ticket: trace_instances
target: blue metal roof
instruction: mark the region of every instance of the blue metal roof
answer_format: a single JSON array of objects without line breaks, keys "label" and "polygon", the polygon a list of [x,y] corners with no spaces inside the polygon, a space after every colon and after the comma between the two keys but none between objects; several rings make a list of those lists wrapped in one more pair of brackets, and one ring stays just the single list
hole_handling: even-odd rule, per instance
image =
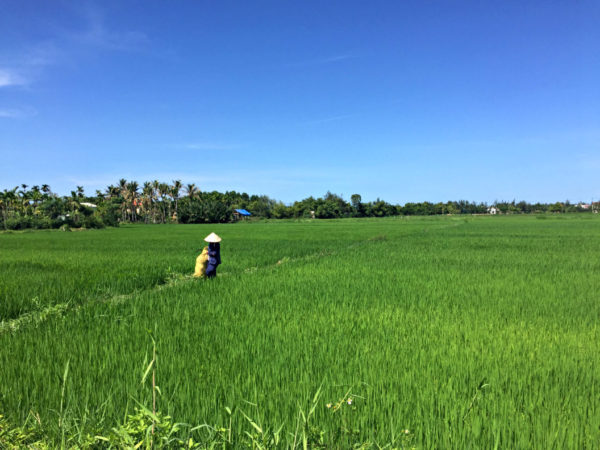
[{"label": "blue metal roof", "polygon": [[239,213],[241,215],[246,216],[250,216],[251,214],[251,213],[244,209],[235,209],[235,211]]}]

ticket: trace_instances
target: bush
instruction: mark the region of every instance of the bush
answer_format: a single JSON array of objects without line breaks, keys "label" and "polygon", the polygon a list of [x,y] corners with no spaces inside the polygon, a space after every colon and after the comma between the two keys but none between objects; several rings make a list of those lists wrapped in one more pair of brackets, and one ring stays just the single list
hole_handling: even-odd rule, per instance
[{"label": "bush", "polygon": [[33,218],[31,222],[32,228],[39,229],[48,229],[52,228],[53,224],[53,222],[49,217],[45,216],[37,216]]},{"label": "bush", "polygon": [[178,219],[180,223],[219,223],[228,222],[231,218],[231,209],[224,203],[214,200],[203,201],[198,199],[188,200],[190,199],[182,199],[179,204]]},{"label": "bush", "polygon": [[92,215],[85,217],[82,222],[83,227],[88,228],[98,228],[96,229],[104,228],[105,226],[103,222],[100,218],[95,215]]},{"label": "bush", "polygon": [[67,223],[65,219],[59,217],[52,220],[52,222],[51,226],[53,229],[57,229],[61,227]]},{"label": "bush", "polygon": [[31,228],[31,218],[27,217],[11,217],[6,219],[5,224],[5,229],[12,230],[21,230]]},{"label": "bush", "polygon": [[100,218],[105,226],[118,227],[119,225],[120,212],[119,205],[112,202],[106,202],[98,207],[96,213]]}]

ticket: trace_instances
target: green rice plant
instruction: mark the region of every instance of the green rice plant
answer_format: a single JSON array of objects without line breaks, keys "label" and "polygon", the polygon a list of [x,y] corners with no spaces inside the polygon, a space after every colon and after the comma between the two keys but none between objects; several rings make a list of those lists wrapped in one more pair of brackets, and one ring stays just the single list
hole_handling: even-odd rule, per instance
[{"label": "green rice plant", "polygon": [[[600,283],[600,219],[504,217],[473,217],[467,222],[450,217],[368,220],[256,223],[216,230],[223,238],[223,264],[215,280],[190,280],[195,250],[181,256],[178,251],[208,229],[191,227],[119,228],[132,247],[156,240],[156,263],[164,277],[171,266],[171,281],[125,294],[120,301],[99,301],[84,296],[75,307],[41,321],[26,322],[12,333],[0,333],[0,410],[13,425],[25,424],[34,413],[42,424],[44,439],[52,445],[85,445],[87,435],[118,439],[111,430],[127,424],[128,416],[144,430],[168,415],[185,424],[170,436],[186,443],[190,439],[203,448],[238,448],[248,446],[352,448],[597,448],[600,441],[600,373],[597,287]],[[153,413],[151,391],[139,378],[151,366],[161,390]],[[153,330],[160,365],[147,355],[148,329]],[[48,239],[47,247],[58,233],[28,234],[35,239]],[[169,431],[176,421],[164,419]],[[60,426],[55,411],[62,410]]]},{"label": "green rice plant", "polygon": [[283,228],[268,222],[240,228],[234,224],[174,226],[125,226],[118,229],[106,229],[64,234],[54,231],[0,235],[0,323],[16,319],[27,313],[42,313],[48,308],[56,305],[74,307],[91,300],[104,300],[161,285],[193,272],[193,262],[204,244],[203,238],[211,231],[215,230],[226,239],[223,255],[227,264],[222,267],[221,273],[239,273],[249,268],[273,264],[284,258],[297,258],[336,247],[338,243],[347,244],[347,232],[338,234],[327,228],[319,237],[305,235],[302,227],[292,222],[285,224]]}]

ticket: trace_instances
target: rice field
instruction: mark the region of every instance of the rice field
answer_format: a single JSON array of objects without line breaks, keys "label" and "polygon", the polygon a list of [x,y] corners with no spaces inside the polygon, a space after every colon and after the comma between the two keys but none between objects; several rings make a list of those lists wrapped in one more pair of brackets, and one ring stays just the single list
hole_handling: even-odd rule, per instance
[{"label": "rice field", "polygon": [[[134,226],[77,233],[47,232],[0,234],[0,411],[13,425],[33,424],[51,446],[86,447],[89,436],[104,436],[142,405],[152,410],[152,386],[146,374],[156,341],[155,380],[160,389],[156,409],[191,427],[181,426],[179,434],[203,447],[238,448],[242,446],[332,448],[600,448],[600,219],[591,215],[402,218],[317,221],[281,221],[216,225]],[[220,276],[210,281],[189,278],[203,239],[211,230],[223,237]],[[92,445],[109,445],[101,439]]]}]

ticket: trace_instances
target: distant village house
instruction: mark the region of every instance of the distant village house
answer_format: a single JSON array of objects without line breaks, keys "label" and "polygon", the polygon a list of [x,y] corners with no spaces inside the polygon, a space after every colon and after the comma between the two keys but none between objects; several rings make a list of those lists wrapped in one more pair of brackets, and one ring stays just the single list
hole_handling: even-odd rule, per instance
[{"label": "distant village house", "polygon": [[251,213],[248,211],[244,209],[234,209],[233,214],[235,220],[245,219],[251,216]]}]

